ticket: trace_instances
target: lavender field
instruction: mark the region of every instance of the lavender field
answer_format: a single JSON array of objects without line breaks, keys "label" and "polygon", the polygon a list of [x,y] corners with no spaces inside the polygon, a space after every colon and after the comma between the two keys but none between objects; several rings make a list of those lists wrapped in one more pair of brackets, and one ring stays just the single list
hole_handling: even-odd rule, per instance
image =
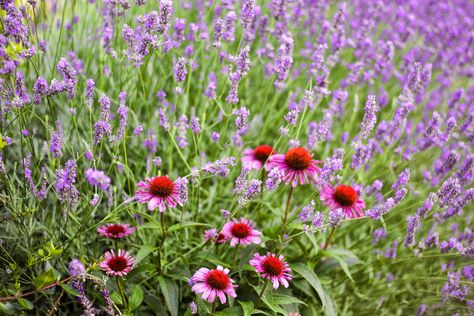
[{"label": "lavender field", "polygon": [[311,0],[0,0],[0,315],[306,315],[474,315],[474,187],[474,3],[470,0],[363,0],[343,1]]}]

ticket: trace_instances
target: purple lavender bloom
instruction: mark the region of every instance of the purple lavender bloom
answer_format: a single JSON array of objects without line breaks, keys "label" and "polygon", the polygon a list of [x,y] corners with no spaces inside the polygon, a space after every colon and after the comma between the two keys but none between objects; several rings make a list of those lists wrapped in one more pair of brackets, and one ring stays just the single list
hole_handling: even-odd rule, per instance
[{"label": "purple lavender bloom", "polygon": [[370,132],[372,131],[375,126],[377,120],[376,115],[379,109],[376,103],[375,96],[373,95],[368,95],[367,100],[365,107],[365,114],[363,119],[361,123],[361,130],[359,136],[359,140],[361,141],[366,140],[369,136]]},{"label": "purple lavender bloom", "polygon": [[72,276],[80,276],[87,272],[83,264],[77,259],[73,259],[68,265],[69,273]]},{"label": "purple lavender bloom", "polygon": [[446,180],[442,185],[437,194],[439,199],[439,203],[440,207],[443,207],[448,205],[454,202],[456,199],[461,193],[461,187],[457,178],[451,177]]},{"label": "purple lavender bloom", "polygon": [[255,199],[260,193],[261,191],[262,181],[260,180],[253,179],[249,181],[248,180],[245,190],[238,200],[239,205],[243,206],[251,200]]},{"label": "purple lavender bloom", "polygon": [[233,157],[224,157],[223,159],[217,160],[213,162],[208,162],[202,167],[202,171],[212,174],[219,175],[217,176],[225,177],[229,174],[230,170],[229,167],[231,167],[235,165],[235,158]]},{"label": "purple lavender bloom", "polygon": [[372,244],[376,244],[381,240],[387,237],[388,235],[387,231],[383,228],[379,228],[374,230],[373,235]]},{"label": "purple lavender bloom", "polygon": [[172,12],[173,6],[173,2],[170,0],[164,0],[160,1],[160,13],[159,13],[157,29],[156,29],[159,34],[163,34],[167,32],[170,26]]},{"label": "purple lavender bloom", "polygon": [[111,180],[108,176],[106,176],[104,172],[100,170],[96,170],[91,168],[88,168],[85,173],[85,177],[87,181],[88,181],[90,185],[98,187],[102,190],[105,191],[109,188]]},{"label": "purple lavender bloom", "polygon": [[78,202],[78,197],[79,193],[74,184],[76,181],[76,162],[73,160],[68,160],[64,168],[56,170],[56,191],[58,195],[59,201],[63,204],[69,204],[72,208],[76,206]]},{"label": "purple lavender bloom", "polygon": [[312,217],[314,210],[315,204],[316,203],[312,200],[309,205],[304,206],[298,216],[301,222],[306,222]]},{"label": "purple lavender bloom", "polygon": [[273,168],[268,174],[268,177],[265,184],[267,189],[270,191],[274,191],[282,182],[283,181],[284,173],[283,171],[277,168]]},{"label": "purple lavender bloom", "polygon": [[400,173],[396,182],[392,185],[392,189],[395,191],[397,191],[406,186],[410,179],[410,170],[411,169],[407,168],[405,170]]},{"label": "purple lavender bloom", "polygon": [[41,103],[41,98],[47,95],[48,93],[48,84],[44,78],[39,76],[34,85],[34,95],[33,100],[34,98],[34,103],[39,104]]},{"label": "purple lavender bloom", "polygon": [[187,73],[185,59],[181,57],[180,57],[175,64],[174,71],[174,75],[176,82],[180,83],[185,81]]},{"label": "purple lavender bloom", "polygon": [[215,143],[219,142],[220,138],[220,134],[217,132],[212,132],[211,137],[211,141]]},{"label": "purple lavender bloom", "polygon": [[191,117],[191,126],[193,134],[198,134],[201,130],[200,124],[199,121],[199,117],[195,116]]},{"label": "purple lavender bloom", "polygon": [[343,209],[339,208],[331,210],[330,209],[328,216],[328,221],[331,226],[335,227],[342,223],[345,217],[345,213],[344,213]]}]

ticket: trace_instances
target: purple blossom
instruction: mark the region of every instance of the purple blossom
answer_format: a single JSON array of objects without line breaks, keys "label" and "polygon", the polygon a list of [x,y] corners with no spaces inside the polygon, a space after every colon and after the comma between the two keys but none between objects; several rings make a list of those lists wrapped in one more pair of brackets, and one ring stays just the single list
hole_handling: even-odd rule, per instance
[{"label": "purple blossom", "polygon": [[176,81],[176,82],[180,83],[185,81],[186,79],[187,71],[186,66],[186,62],[184,58],[180,57],[175,64],[174,69],[174,77]]},{"label": "purple blossom", "polygon": [[88,168],[85,173],[85,177],[87,181],[88,181],[90,185],[98,187],[102,190],[105,191],[109,188],[111,180],[108,176],[106,176],[104,172],[100,170],[96,170],[91,168]]},{"label": "purple blossom", "polygon": [[365,114],[360,126],[361,130],[359,136],[359,140],[362,141],[367,139],[375,126],[377,120],[376,115],[379,109],[376,103],[375,96],[376,95],[368,95],[367,100],[365,107]]},{"label": "purple blossom", "polygon": [[194,117],[191,117],[191,126],[193,134],[198,134],[201,130],[199,119],[200,118],[196,116],[192,116]]},{"label": "purple blossom", "polygon": [[224,157],[223,159],[217,160],[213,162],[208,162],[202,167],[202,171],[220,176],[221,177],[225,177],[229,174],[230,170],[229,168],[235,165],[235,158],[233,157]]},{"label": "purple blossom", "polygon": [[64,168],[56,170],[56,191],[58,195],[59,201],[63,204],[68,204],[72,209],[76,206],[78,202],[78,197],[79,193],[74,184],[76,181],[76,162],[73,160],[68,160]]}]

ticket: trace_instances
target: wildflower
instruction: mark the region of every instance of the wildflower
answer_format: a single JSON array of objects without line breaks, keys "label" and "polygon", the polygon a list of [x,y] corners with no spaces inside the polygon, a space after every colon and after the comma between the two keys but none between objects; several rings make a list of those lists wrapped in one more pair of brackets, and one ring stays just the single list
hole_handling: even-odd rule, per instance
[{"label": "wildflower", "polygon": [[231,240],[230,244],[232,247],[238,244],[247,245],[254,243],[255,244],[260,244],[261,242],[260,235],[261,237],[261,232],[254,229],[254,224],[250,221],[244,218],[240,218],[240,223],[236,218],[231,222],[227,222],[224,226],[222,230],[222,234]]},{"label": "wildflower", "polygon": [[105,191],[109,188],[111,180],[108,176],[106,176],[104,172],[100,170],[96,170],[91,168],[88,168],[85,173],[85,177],[90,185],[98,187],[102,190]]},{"label": "wildflower", "polygon": [[222,177],[226,177],[229,173],[230,171],[229,167],[234,166],[235,164],[235,158],[233,157],[224,157],[223,159],[217,160],[213,162],[208,162],[202,167],[202,171],[209,173],[218,175]]},{"label": "wildflower", "polygon": [[361,123],[361,130],[359,136],[359,141],[366,140],[371,132],[375,126],[377,120],[376,115],[377,111],[379,110],[376,103],[375,99],[375,95],[368,95],[367,100],[365,107],[365,114],[363,119]]},{"label": "wildflower", "polygon": [[330,210],[328,216],[328,221],[331,226],[335,227],[339,225],[343,220],[345,216],[345,214],[344,210],[340,208],[335,208],[337,209]]},{"label": "wildflower", "polygon": [[287,184],[291,182],[293,187],[297,187],[298,182],[302,185],[311,182],[316,183],[318,175],[322,170],[316,165],[320,161],[312,159],[312,156],[309,151],[301,147],[296,147],[289,150],[285,155],[281,154],[276,154],[271,156],[268,163],[269,168],[276,168],[281,169],[284,173],[283,179]]},{"label": "wildflower", "polygon": [[64,204],[68,202],[71,207],[77,206],[79,193],[74,184],[76,181],[76,162],[73,160],[68,160],[64,168],[56,170],[56,191],[58,195],[60,202]]},{"label": "wildflower", "polygon": [[109,223],[109,224],[102,226],[101,226],[97,228],[97,232],[102,236],[106,238],[113,239],[120,239],[126,237],[130,235],[135,231],[135,227],[132,227],[128,224],[115,224]]},{"label": "wildflower", "polygon": [[198,134],[201,130],[199,119],[200,118],[196,116],[192,116],[194,117],[191,117],[191,126],[193,134]]},{"label": "wildflower", "polygon": [[242,160],[243,165],[249,168],[258,170],[262,168],[262,166],[266,163],[270,156],[274,155],[276,153],[271,146],[265,145],[261,145],[252,149],[248,148],[243,151],[243,155]]},{"label": "wildflower", "polygon": [[74,259],[68,264],[69,274],[72,276],[79,276],[83,275],[86,271],[86,270],[83,264],[78,259]]},{"label": "wildflower", "polygon": [[222,304],[226,304],[226,294],[233,298],[237,296],[235,292],[237,285],[233,285],[234,281],[228,276],[230,270],[218,265],[217,269],[210,270],[206,268],[201,268],[191,277],[190,282],[192,285],[192,291],[198,294],[202,293],[202,299],[206,300],[212,304],[217,296]]},{"label": "wildflower", "polygon": [[148,210],[151,211],[158,208],[160,212],[164,212],[167,206],[174,209],[178,205],[183,206],[184,204],[181,194],[181,190],[183,189],[182,184],[177,181],[173,182],[168,176],[157,176],[153,178],[147,178],[143,181],[141,181],[136,185],[140,188],[136,191],[135,198],[141,203],[148,203]]},{"label": "wildflower", "polygon": [[198,306],[193,300],[189,305],[190,311],[192,315],[194,315],[198,313]]},{"label": "wildflower", "polygon": [[257,253],[255,253],[253,258],[249,261],[250,265],[254,267],[259,274],[263,277],[271,281],[275,290],[282,284],[286,289],[289,285],[288,281],[292,280],[291,270],[287,262],[283,261],[284,257],[283,255],[278,256],[269,252],[264,256],[262,256]]},{"label": "wildflower", "polygon": [[206,230],[203,235],[205,240],[207,241],[211,240],[217,244],[221,244],[226,242],[229,239],[224,234],[220,233],[218,233],[217,229],[213,228],[212,229]]},{"label": "wildflower", "polygon": [[281,183],[283,181],[284,173],[284,172],[279,169],[274,168],[268,173],[268,177],[265,184],[268,190],[271,191],[275,190]]},{"label": "wildflower", "polygon": [[113,249],[105,253],[105,257],[103,261],[99,263],[99,267],[109,275],[116,276],[124,276],[128,274],[133,268],[134,262],[135,264],[135,259],[131,256],[130,256],[128,252],[124,250],[118,250],[116,254]]},{"label": "wildflower", "polygon": [[176,82],[181,83],[179,82],[184,82],[186,78],[187,72],[184,58],[180,57],[176,63],[175,66],[174,71],[174,75]]},{"label": "wildflower", "polygon": [[324,187],[321,191],[320,196],[321,201],[331,209],[335,209],[340,208],[345,212],[347,218],[352,218],[364,216],[362,210],[366,207],[365,202],[361,199],[359,199],[357,191],[352,188],[352,187],[344,185],[340,185],[335,188],[329,185]]}]

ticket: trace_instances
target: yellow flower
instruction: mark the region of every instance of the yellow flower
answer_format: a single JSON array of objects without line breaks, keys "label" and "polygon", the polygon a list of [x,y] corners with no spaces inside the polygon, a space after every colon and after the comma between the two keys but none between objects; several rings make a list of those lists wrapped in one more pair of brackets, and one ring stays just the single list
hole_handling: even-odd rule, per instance
[{"label": "yellow flower", "polygon": [[7,143],[3,140],[1,133],[0,135],[0,150],[2,150],[5,146],[6,148]]}]

